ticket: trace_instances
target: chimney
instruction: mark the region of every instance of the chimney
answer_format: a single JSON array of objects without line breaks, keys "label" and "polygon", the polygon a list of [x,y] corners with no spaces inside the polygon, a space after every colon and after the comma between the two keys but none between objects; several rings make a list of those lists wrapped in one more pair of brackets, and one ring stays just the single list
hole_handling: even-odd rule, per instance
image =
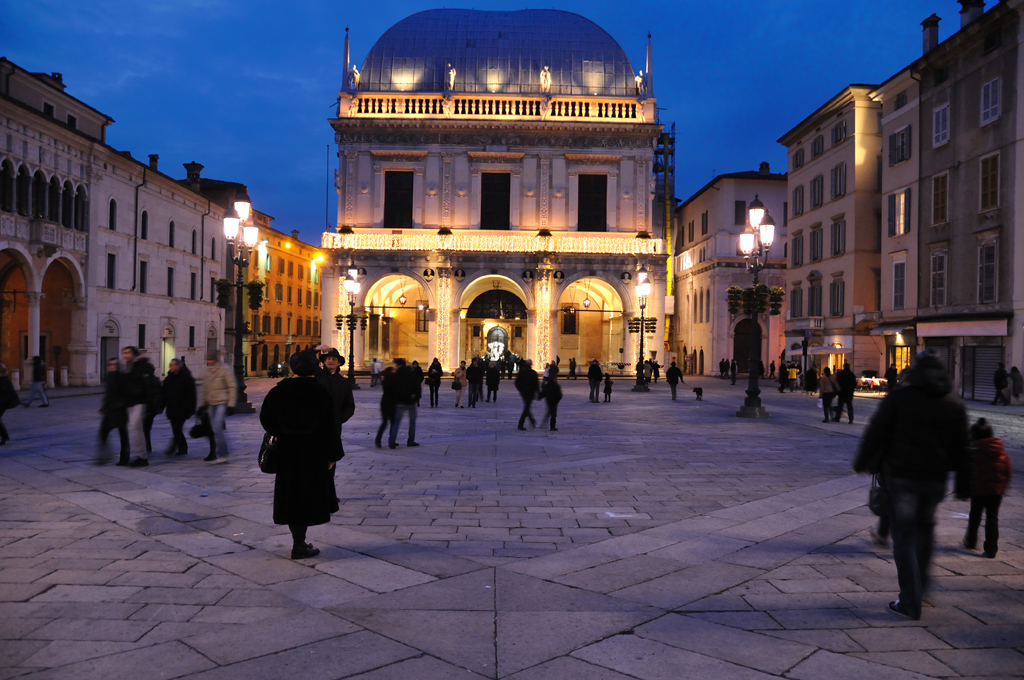
[{"label": "chimney", "polygon": [[770,174],[770,166],[768,162],[761,162],[759,169],[760,174]]},{"label": "chimney", "polygon": [[985,10],[985,4],[984,0],[957,0],[963,6],[960,12],[961,20],[961,28],[965,27],[983,14]]},{"label": "chimney", "polygon": [[194,161],[182,165],[186,168],[187,178],[189,181],[191,190],[198,192],[200,187],[200,174],[204,166]]},{"label": "chimney", "polygon": [[292,230],[291,233],[293,239],[298,240],[299,240],[299,230]]},{"label": "chimney", "polygon": [[926,18],[921,24],[923,28],[923,54],[926,54],[939,45],[939,37],[938,26],[941,18],[933,13],[930,17]]},{"label": "chimney", "polygon": [[53,72],[52,71],[51,76],[57,83],[62,85],[63,83],[62,77],[62,73],[58,72]]},{"label": "chimney", "polygon": [[159,154],[149,154],[149,168],[155,171],[158,171],[158,166]]}]

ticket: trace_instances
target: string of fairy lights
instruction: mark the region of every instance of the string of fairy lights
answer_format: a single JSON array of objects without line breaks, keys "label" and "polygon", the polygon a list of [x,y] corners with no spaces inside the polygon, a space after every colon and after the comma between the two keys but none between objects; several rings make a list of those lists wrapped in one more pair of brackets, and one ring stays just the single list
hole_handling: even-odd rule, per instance
[{"label": "string of fairy lights", "polygon": [[611,235],[574,234],[542,236],[530,233],[509,234],[444,234],[430,233],[416,234],[362,233],[344,234],[325,232],[322,236],[322,247],[348,250],[483,252],[594,254],[621,255],[657,255],[662,253],[663,240],[652,238],[635,238],[633,234]]},{"label": "string of fairy lights", "polygon": [[449,361],[451,324],[451,279],[448,272],[439,272],[437,283],[437,304],[435,316],[436,324],[436,354],[446,366]]},{"label": "string of fairy lights", "polygon": [[537,311],[535,324],[537,340],[535,347],[535,359],[539,370],[543,363],[550,360],[550,320],[549,315],[551,291],[551,281],[550,272],[542,272],[535,282],[535,302]]}]

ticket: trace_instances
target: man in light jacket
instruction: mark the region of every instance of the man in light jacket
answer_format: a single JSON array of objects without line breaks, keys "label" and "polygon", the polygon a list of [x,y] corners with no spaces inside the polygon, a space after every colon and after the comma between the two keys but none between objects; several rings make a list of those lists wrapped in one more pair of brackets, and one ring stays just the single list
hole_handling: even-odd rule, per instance
[{"label": "man in light jacket", "polygon": [[200,396],[200,407],[206,406],[211,428],[213,430],[215,446],[204,460],[208,462],[216,461],[219,456],[226,459],[229,453],[225,433],[225,421],[229,408],[235,408],[237,397],[237,385],[233,372],[219,361],[219,356],[217,350],[212,350],[206,355],[207,371],[201,385]]}]

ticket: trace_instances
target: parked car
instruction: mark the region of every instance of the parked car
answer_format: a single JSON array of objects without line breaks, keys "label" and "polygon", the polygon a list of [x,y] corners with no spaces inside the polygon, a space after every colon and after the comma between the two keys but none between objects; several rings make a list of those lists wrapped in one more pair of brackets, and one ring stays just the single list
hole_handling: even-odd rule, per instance
[{"label": "parked car", "polygon": [[288,366],[283,363],[274,363],[268,369],[268,377],[287,377],[289,372]]}]

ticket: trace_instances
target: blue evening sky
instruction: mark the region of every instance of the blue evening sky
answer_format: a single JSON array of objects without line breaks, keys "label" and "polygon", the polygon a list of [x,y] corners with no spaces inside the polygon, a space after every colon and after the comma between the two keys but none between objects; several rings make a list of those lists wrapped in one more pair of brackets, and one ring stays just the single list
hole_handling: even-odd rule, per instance
[{"label": "blue evening sky", "polygon": [[[393,0],[334,2],[303,0],[0,0],[0,54],[30,71],[62,71],[68,92],[115,119],[107,142],[145,162],[149,153],[159,153],[161,171],[183,178],[182,163],[194,160],[205,165],[204,176],[246,183],[255,208],[275,216],[278,230],[299,229],[304,240],[317,243],[325,222],[328,149],[334,138],[328,123],[343,76],[343,29],[350,26],[352,60],[360,65],[374,42],[389,26],[411,13],[440,6],[491,9],[555,8],[582,14],[607,30],[625,50],[636,72],[644,67],[647,32],[653,34],[655,91],[663,123],[677,123],[677,197],[685,199],[717,173],[754,169],[766,159],[776,171],[785,169],[785,151],[775,141],[848,83],[878,83],[921,54],[921,21],[935,11],[941,18],[940,39],[959,29],[959,4],[953,0],[854,0],[844,3],[815,0],[681,0],[644,4],[595,0],[552,3]],[[331,190],[328,223],[335,224],[336,202]],[[335,149],[330,150],[331,169],[336,167]]]}]

